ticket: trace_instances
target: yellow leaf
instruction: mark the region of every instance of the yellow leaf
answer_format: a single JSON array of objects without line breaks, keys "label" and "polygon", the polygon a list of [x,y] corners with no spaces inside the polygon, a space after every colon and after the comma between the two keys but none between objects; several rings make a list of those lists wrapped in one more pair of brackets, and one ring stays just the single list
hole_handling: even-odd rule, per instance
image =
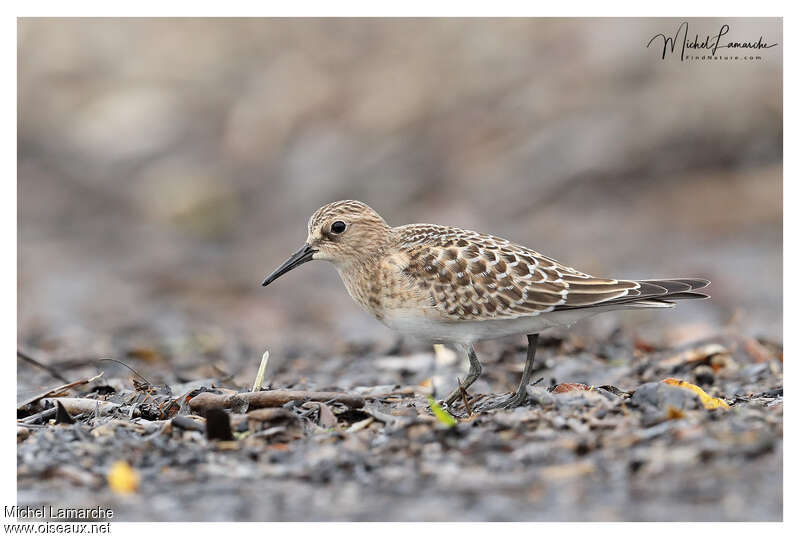
[{"label": "yellow leaf", "polygon": [[116,461],[112,466],[107,476],[108,483],[111,490],[116,493],[123,494],[129,494],[137,491],[139,483],[139,475],[126,461]]},{"label": "yellow leaf", "polygon": [[438,420],[449,428],[453,426],[457,423],[455,419],[446,411],[439,406],[433,398],[434,397],[428,396],[428,401],[432,411],[433,411],[434,415]]},{"label": "yellow leaf", "polygon": [[673,378],[669,378],[662,380],[663,383],[688,389],[696,393],[699,397],[702,403],[706,409],[729,408],[729,405],[721,399],[712,397],[707,394],[699,387],[688,382]]}]

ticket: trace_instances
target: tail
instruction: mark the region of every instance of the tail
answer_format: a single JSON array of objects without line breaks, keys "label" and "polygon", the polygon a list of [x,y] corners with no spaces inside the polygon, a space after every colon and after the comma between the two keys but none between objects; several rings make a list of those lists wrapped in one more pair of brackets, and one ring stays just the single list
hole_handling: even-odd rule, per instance
[{"label": "tail", "polygon": [[624,291],[620,290],[621,294],[611,298],[581,305],[573,305],[567,304],[559,306],[554,310],[564,310],[569,309],[618,306],[618,308],[667,308],[674,307],[674,301],[688,299],[708,299],[709,295],[695,291],[709,286],[710,281],[704,279],[688,278],[673,279],[642,280],[632,281],[620,281],[620,283],[630,283],[630,287],[626,287]]}]

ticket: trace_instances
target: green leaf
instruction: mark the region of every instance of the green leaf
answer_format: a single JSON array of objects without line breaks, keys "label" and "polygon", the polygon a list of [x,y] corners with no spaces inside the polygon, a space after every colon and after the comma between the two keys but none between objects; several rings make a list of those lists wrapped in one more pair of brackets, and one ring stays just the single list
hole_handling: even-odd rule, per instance
[{"label": "green leaf", "polygon": [[436,402],[431,396],[428,396],[428,402],[430,407],[433,412],[434,416],[443,424],[448,428],[453,426],[457,424],[456,419],[452,416],[440,406]]}]

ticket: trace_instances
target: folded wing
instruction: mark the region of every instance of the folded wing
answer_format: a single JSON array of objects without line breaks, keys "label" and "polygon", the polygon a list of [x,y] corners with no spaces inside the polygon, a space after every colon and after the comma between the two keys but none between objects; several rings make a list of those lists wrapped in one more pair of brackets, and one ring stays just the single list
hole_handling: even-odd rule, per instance
[{"label": "folded wing", "polygon": [[653,306],[659,303],[668,306],[671,300],[703,298],[708,296],[693,291],[709,285],[708,281],[699,279],[625,280],[597,278],[564,265],[535,251],[494,236],[440,225],[417,224],[396,229],[409,261],[403,272],[411,286],[427,294],[431,303],[447,320],[468,320],[508,319],[535,315],[556,310],[587,308],[624,303]]}]

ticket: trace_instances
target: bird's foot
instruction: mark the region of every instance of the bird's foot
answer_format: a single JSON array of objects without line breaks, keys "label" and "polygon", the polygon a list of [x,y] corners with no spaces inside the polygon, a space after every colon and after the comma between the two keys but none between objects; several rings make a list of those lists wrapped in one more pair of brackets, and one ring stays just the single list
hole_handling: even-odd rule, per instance
[{"label": "bird's foot", "polygon": [[456,388],[456,389],[452,391],[444,401],[441,401],[449,407],[452,407],[455,401],[461,397],[460,388]]},{"label": "bird's foot", "polygon": [[522,405],[526,403],[529,396],[527,390],[523,387],[522,391],[518,391],[512,394],[511,397],[501,404],[500,407],[507,409],[512,409]]},{"label": "bird's foot", "polygon": [[499,396],[495,397],[490,397],[486,400],[490,402],[484,402],[475,407],[479,410],[478,411],[483,412],[496,409],[512,409],[520,406],[524,404],[528,401],[528,394],[525,389],[521,392],[518,391],[513,393],[507,398],[504,399]]},{"label": "bird's foot", "polygon": [[463,386],[459,386],[443,401],[448,408],[452,408],[459,402],[463,402],[465,408],[469,414],[470,409],[469,402],[469,397],[465,390]]}]

